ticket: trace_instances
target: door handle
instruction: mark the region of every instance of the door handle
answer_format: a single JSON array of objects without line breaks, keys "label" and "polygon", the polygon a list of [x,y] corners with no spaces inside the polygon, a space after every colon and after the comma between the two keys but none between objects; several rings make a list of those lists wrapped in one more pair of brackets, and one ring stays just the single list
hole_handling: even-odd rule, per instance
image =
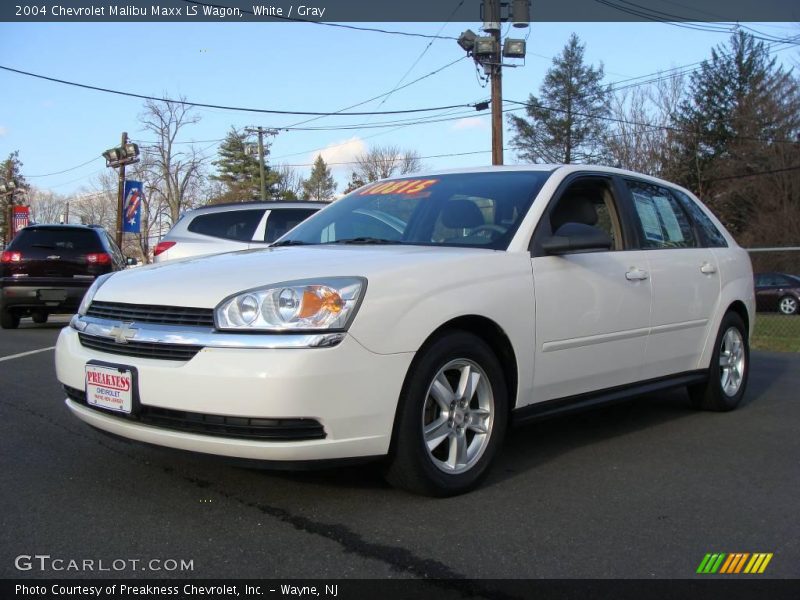
[{"label": "door handle", "polygon": [[645,271],[637,268],[633,268],[625,274],[627,280],[632,281],[637,281],[644,280],[648,279],[649,274]]},{"label": "door handle", "polygon": [[707,262],[706,262],[700,267],[700,271],[705,274],[712,274],[716,273],[717,270],[715,266]]}]

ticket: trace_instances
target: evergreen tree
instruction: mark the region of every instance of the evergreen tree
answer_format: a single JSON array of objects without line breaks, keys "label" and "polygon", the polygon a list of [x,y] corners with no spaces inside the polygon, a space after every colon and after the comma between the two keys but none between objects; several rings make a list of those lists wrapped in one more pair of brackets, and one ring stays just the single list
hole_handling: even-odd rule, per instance
[{"label": "evergreen tree", "polygon": [[[218,175],[211,175],[212,179],[222,182],[227,189],[222,199],[229,201],[246,201],[260,198],[260,168],[258,154],[252,150],[255,146],[250,134],[232,127],[221,144],[218,152],[219,156],[218,160],[212,163],[218,168]],[[268,196],[273,196],[276,192],[279,175],[266,164],[270,146],[265,142],[264,146],[265,178],[265,184]]]},{"label": "evergreen tree", "polygon": [[329,169],[321,156],[322,155],[318,155],[315,161],[309,178],[302,182],[303,199],[317,201],[327,201],[332,199],[335,191],[336,185]]},{"label": "evergreen tree", "polygon": [[705,199],[727,227],[735,234],[742,233],[751,225],[761,206],[759,190],[764,190],[763,181],[740,180],[741,175],[779,169],[794,161],[786,141],[796,140],[800,129],[800,89],[791,72],[780,67],[763,42],[756,41],[751,35],[738,31],[732,35],[727,45],[713,48],[710,60],[704,61],[699,71],[691,76],[688,94],[674,117],[671,134],[671,160],[664,171],[666,176],[687,187]]},{"label": "evergreen tree", "polygon": [[351,178],[346,187],[343,193],[348,194],[353,191],[365,185],[365,183],[358,175],[355,171],[351,173]]},{"label": "evergreen tree", "polygon": [[547,72],[538,98],[531,94],[526,109],[528,119],[513,115],[508,118],[515,134],[511,142],[522,160],[537,163],[578,163],[601,162],[605,153],[603,149],[607,127],[602,118],[609,114],[608,89],[600,83],[604,76],[602,65],[597,68],[584,64],[585,45],[580,43],[579,38],[573,33],[561,54],[553,59],[553,65]]},{"label": "evergreen tree", "polygon": [[[0,164],[0,184],[6,184],[12,180],[16,186],[13,196],[15,203],[19,203],[23,191],[29,187],[21,171],[22,164],[19,158],[19,151],[15,151],[10,153],[7,159]],[[0,222],[2,226],[0,229],[0,241],[4,241],[7,237],[6,233],[8,229],[8,208],[12,198],[12,194],[8,194],[0,198]]]}]

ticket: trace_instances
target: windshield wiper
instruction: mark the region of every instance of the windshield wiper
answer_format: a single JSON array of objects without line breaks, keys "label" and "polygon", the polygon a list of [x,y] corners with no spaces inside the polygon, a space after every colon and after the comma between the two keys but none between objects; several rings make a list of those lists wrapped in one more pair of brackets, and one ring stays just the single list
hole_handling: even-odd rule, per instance
[{"label": "windshield wiper", "polygon": [[277,242],[270,244],[270,247],[293,246],[294,245],[308,245],[308,243],[301,240],[297,240],[289,239],[290,240],[285,240]]},{"label": "windshield wiper", "polygon": [[384,244],[402,244],[402,242],[397,240],[390,240],[381,238],[369,237],[355,237],[357,238],[341,239],[330,243],[341,244],[361,244],[366,245],[373,244],[377,245]]},{"label": "windshield wiper", "polygon": [[32,246],[30,247],[43,248],[50,249],[54,249],[55,247],[54,245],[50,244],[35,243],[30,245]]}]

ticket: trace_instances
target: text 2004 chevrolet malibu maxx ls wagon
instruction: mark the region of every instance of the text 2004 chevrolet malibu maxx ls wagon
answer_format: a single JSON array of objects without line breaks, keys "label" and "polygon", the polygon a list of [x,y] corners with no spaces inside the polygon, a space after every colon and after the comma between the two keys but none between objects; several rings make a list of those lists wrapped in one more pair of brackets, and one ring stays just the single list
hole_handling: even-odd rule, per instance
[{"label": "text 2004 chevrolet malibu maxx ls wagon", "polygon": [[445,172],[383,181],[362,187],[311,217],[269,248],[152,266],[98,278],[58,341],[55,364],[72,412],[91,426],[128,438],[191,451],[299,465],[326,459],[385,457],[388,479],[397,486],[438,496],[472,489],[486,473],[511,419],[523,420],[669,386],[686,385],[698,408],[732,410],[744,395],[749,367],[748,341],[755,313],[750,259],[713,216],[689,192],[658,179],[604,167],[529,166]]}]

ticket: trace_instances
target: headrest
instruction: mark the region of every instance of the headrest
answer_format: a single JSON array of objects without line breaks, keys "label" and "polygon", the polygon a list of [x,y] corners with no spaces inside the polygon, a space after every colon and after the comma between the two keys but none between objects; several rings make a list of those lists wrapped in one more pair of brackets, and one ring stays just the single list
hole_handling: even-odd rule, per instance
[{"label": "headrest", "polygon": [[462,199],[448,201],[445,205],[442,214],[442,222],[445,227],[452,229],[473,228],[485,224],[484,216],[476,204],[471,201]]},{"label": "headrest", "polygon": [[562,224],[570,222],[579,223],[594,226],[598,221],[598,217],[594,202],[589,198],[582,196],[568,196],[562,198],[559,202],[555,210],[550,214],[551,226],[554,233]]}]

